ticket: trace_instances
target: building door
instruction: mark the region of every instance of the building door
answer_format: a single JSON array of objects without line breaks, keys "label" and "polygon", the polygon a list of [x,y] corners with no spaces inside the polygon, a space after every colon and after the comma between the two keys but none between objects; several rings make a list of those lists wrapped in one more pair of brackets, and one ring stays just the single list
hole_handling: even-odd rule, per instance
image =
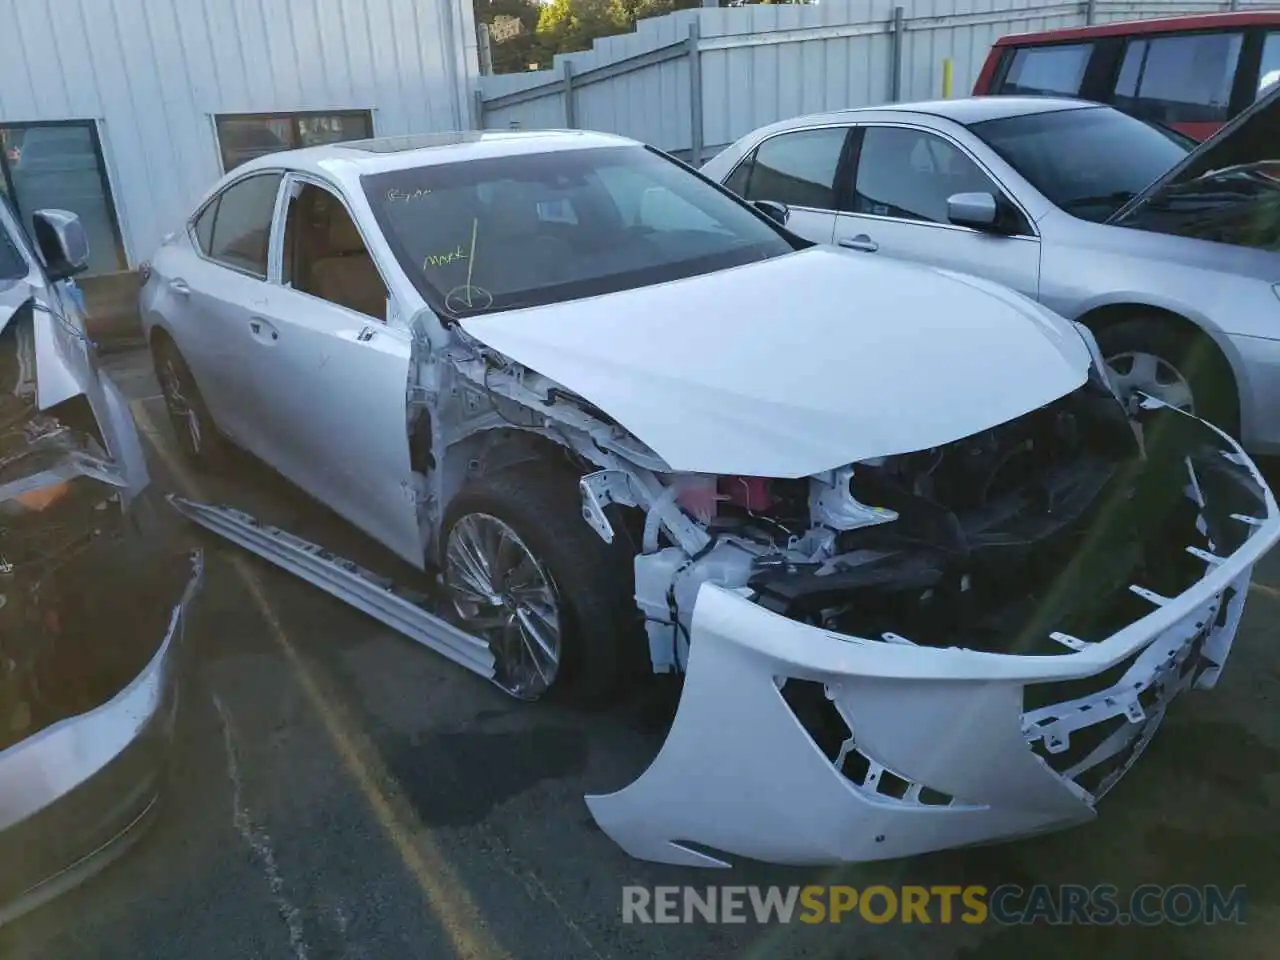
[{"label": "building door", "polygon": [[32,231],[32,213],[45,208],[66,209],[78,215],[88,236],[90,251],[89,275],[104,274],[126,269],[124,252],[95,125],[89,121],[0,125],[0,169],[3,173],[0,183],[28,231]]}]

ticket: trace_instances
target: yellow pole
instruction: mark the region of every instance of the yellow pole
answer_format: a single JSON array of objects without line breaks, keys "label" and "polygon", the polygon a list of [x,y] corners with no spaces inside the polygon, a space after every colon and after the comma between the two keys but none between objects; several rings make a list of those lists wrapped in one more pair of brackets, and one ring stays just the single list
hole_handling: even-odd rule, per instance
[{"label": "yellow pole", "polygon": [[953,60],[949,58],[943,60],[942,94],[943,98],[951,98],[953,87]]}]

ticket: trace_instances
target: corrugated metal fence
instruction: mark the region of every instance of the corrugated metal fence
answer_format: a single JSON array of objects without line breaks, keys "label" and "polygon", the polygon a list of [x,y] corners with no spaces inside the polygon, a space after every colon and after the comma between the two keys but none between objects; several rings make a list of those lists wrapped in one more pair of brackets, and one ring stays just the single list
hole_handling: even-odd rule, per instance
[{"label": "corrugated metal fence", "polygon": [[962,96],[971,90],[992,42],[1002,35],[1121,20],[1274,6],[1272,0],[1092,0],[1083,3],[1029,0],[820,0],[815,3],[693,9],[641,21],[634,33],[595,40],[592,51],[556,56],[552,70],[482,77],[477,106],[485,129],[579,128],[621,133],[686,157],[695,164],[760,125],[804,113],[942,96],[944,63],[951,63],[953,95]]}]

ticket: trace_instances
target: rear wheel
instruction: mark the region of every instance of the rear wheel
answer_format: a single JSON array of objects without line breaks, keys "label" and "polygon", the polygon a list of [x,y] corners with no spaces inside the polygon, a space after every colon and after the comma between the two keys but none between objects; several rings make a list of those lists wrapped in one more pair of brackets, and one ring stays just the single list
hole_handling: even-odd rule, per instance
[{"label": "rear wheel", "polygon": [[576,485],[562,472],[541,468],[502,471],[481,479],[459,494],[447,513],[442,563],[445,584],[456,621],[466,630],[488,641],[495,658],[495,684],[514,697],[532,701],[551,694],[585,703],[600,703],[613,694],[627,677],[638,675],[647,649],[635,610],[631,555],[619,539],[608,545],[583,521]]},{"label": "rear wheel", "polygon": [[154,341],[152,349],[154,367],[178,443],[183,454],[190,462],[209,470],[217,470],[226,464],[227,444],[215,426],[188,366],[173,342],[165,336]]},{"label": "rear wheel", "polygon": [[1129,402],[1135,391],[1141,391],[1174,407],[1207,420],[1229,433],[1238,433],[1238,400],[1234,378],[1229,366],[1209,338],[1185,330],[1159,315],[1137,313],[1100,329],[1096,338],[1112,381],[1123,398]]}]

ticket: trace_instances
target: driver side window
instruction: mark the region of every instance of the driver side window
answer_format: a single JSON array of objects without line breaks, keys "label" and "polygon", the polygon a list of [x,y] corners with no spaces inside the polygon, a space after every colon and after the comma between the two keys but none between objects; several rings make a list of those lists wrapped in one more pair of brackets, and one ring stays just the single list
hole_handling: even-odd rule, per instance
[{"label": "driver side window", "polygon": [[859,153],[852,212],[862,214],[942,224],[948,223],[947,199],[954,194],[975,192],[990,193],[999,200],[1003,192],[968,156],[952,143],[926,131],[902,127],[873,127],[867,127]]},{"label": "driver side window", "polygon": [[286,214],[281,279],[284,285],[380,321],[386,321],[388,290],[360,234],[345,206],[335,194],[315,184],[301,183],[295,186]]}]

